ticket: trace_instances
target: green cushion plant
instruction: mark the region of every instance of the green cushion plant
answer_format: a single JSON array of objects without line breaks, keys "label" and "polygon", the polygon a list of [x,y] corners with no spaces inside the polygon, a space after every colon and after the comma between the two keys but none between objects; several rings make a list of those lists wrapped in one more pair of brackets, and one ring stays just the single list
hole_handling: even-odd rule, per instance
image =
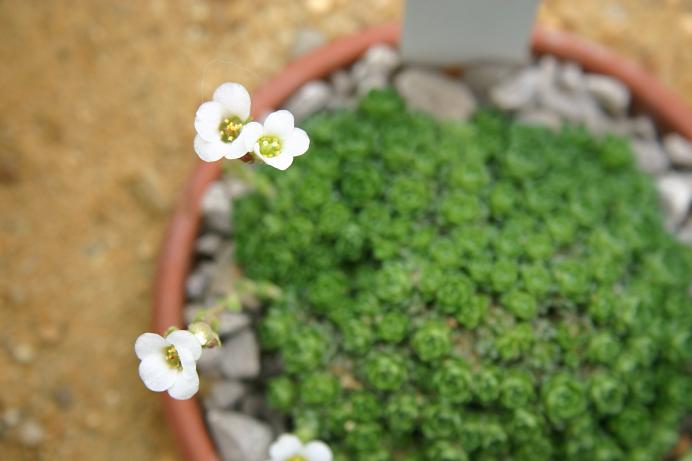
[{"label": "green cushion plant", "polygon": [[267,307],[259,332],[265,351],[280,356],[284,370],[267,383],[268,403],[291,416],[297,435],[328,441],[339,460],[372,461],[397,460],[659,460],[674,444],[679,421],[692,404],[692,378],[684,371],[692,359],[692,307],[688,294],[692,255],[662,228],[656,193],[649,178],[636,170],[626,141],[614,137],[596,138],[579,128],[566,126],[558,133],[517,123],[499,114],[481,111],[468,123],[439,122],[426,115],[407,111],[396,92],[372,91],[355,110],[314,115],[304,125],[312,141],[310,153],[294,168],[284,172],[262,169],[276,192],[271,196],[256,193],[237,200],[234,213],[238,260],[249,278],[273,281],[282,287],[285,297]]}]

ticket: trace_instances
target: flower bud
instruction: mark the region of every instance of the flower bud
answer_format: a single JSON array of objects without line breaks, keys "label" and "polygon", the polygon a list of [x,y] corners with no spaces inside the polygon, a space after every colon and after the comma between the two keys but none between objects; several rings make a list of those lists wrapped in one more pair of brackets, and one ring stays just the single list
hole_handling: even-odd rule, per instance
[{"label": "flower bud", "polygon": [[191,332],[204,348],[212,348],[217,347],[221,345],[221,341],[218,334],[212,329],[210,325],[204,322],[195,322],[189,325],[188,330]]}]

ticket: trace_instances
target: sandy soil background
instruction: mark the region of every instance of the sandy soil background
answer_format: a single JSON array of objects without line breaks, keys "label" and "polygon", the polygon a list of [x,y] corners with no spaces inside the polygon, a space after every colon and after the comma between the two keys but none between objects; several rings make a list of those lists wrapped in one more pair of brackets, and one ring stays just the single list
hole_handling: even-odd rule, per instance
[{"label": "sandy soil background", "polygon": [[[159,398],[145,390],[138,377],[132,347],[134,338],[148,327],[151,280],[155,257],[168,214],[194,160],[192,120],[196,107],[221,81],[238,81],[252,88],[279,70],[293,55],[297,36],[312,28],[329,39],[401,16],[401,2],[388,0],[219,1],[166,0],[134,1],[0,0],[0,295],[0,458],[4,460],[178,460],[162,415]],[[656,0],[601,1],[545,0],[538,19],[542,23],[571,30],[614,48],[642,64],[692,104],[692,1]]]}]

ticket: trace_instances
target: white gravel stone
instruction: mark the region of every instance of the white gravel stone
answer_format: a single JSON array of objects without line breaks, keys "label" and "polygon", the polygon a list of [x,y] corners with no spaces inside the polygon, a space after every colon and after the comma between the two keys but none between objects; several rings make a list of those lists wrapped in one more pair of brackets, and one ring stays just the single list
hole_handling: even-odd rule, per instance
[{"label": "white gravel stone", "polygon": [[538,90],[539,82],[539,76],[537,70],[532,66],[521,71],[514,77],[492,88],[489,95],[492,103],[501,109],[506,110],[516,110],[533,105]]},{"label": "white gravel stone", "polygon": [[378,66],[389,69],[391,72],[401,64],[401,59],[397,50],[390,46],[385,44],[378,44],[370,47],[364,55],[363,60],[365,62],[372,66]]},{"label": "white gravel stone", "polygon": [[235,263],[233,246],[229,244],[224,244],[217,254],[208,288],[205,298],[208,304],[215,304],[236,292],[236,285],[241,276],[240,271]]},{"label": "white gravel stone", "polygon": [[542,84],[547,85],[554,86],[557,82],[558,72],[560,68],[560,64],[554,56],[550,55],[543,55],[539,60],[537,66],[540,77]]},{"label": "white gravel stone", "polygon": [[348,72],[343,70],[340,70],[335,72],[330,75],[330,83],[331,83],[335,93],[338,96],[347,97],[352,95],[356,86],[354,81]]},{"label": "white gravel stone", "polygon": [[625,114],[629,106],[630,98],[629,89],[621,82],[611,77],[595,74],[589,74],[585,76],[586,82],[586,86],[589,91],[599,102],[603,108],[611,114],[616,115],[620,115]]},{"label": "white gravel stone", "polygon": [[208,187],[203,196],[201,203],[201,208],[205,227],[210,231],[223,234],[230,234],[232,229],[230,217],[231,211],[231,200],[229,192],[225,185],[222,181],[215,181]]},{"label": "white gravel stone", "polygon": [[603,113],[594,97],[585,89],[584,75],[579,67],[571,63],[560,65],[554,58],[546,56],[542,58],[539,64],[539,80],[537,94],[538,105],[543,108],[556,113],[563,119],[572,123],[581,124],[588,124],[603,118]]},{"label": "white gravel stone", "polygon": [[247,183],[236,177],[229,176],[222,180],[228,195],[231,200],[246,195],[251,192],[251,189]]},{"label": "white gravel stone", "polygon": [[673,164],[683,168],[692,168],[692,143],[687,139],[676,133],[667,134],[663,139],[663,144]]},{"label": "white gravel stone", "polygon": [[267,409],[266,400],[262,395],[255,393],[244,396],[240,404],[240,410],[245,414],[255,417],[262,418],[266,412]]},{"label": "white gravel stone", "polygon": [[372,47],[368,49],[361,59],[354,64],[351,70],[350,78],[354,83],[357,95],[362,97],[368,93],[371,89],[381,89],[389,86],[392,73],[401,63],[399,54],[391,46],[380,44]]},{"label": "white gravel stone", "polygon": [[189,274],[186,280],[186,290],[187,298],[191,300],[198,300],[204,297],[210,285],[214,271],[213,269],[214,265],[209,262],[202,262]]},{"label": "white gravel stone", "polygon": [[613,131],[609,127],[610,123],[610,119],[600,110],[586,113],[582,122],[584,127],[590,132],[595,135],[602,135]]},{"label": "white gravel stone", "polygon": [[357,81],[373,74],[381,74],[388,78],[391,74],[401,63],[401,59],[399,53],[389,45],[379,44],[369,48],[360,60],[353,65],[351,72],[353,79]]},{"label": "white gravel stone", "polygon": [[395,78],[395,87],[406,101],[409,108],[429,113],[439,119],[448,120],[467,120],[476,108],[475,98],[467,86],[460,81],[443,75],[436,71],[416,68],[402,70]]},{"label": "white gravel stone", "polygon": [[586,112],[587,106],[583,100],[579,95],[574,95],[560,90],[554,85],[542,85],[538,93],[539,106],[547,110],[555,113],[565,120],[576,123],[583,123],[586,117]]},{"label": "white gravel stone", "polygon": [[303,85],[285,104],[285,108],[293,113],[297,123],[305,119],[310,115],[323,109],[327,106],[333,95],[333,88],[327,83],[320,80],[313,80]]},{"label": "white gravel stone", "polygon": [[517,115],[518,120],[524,123],[535,125],[544,126],[555,131],[559,130],[562,124],[560,117],[554,112],[546,110],[536,109],[528,109],[519,112]]},{"label": "white gravel stone", "polygon": [[657,141],[652,141],[632,139],[631,144],[639,168],[648,173],[656,175],[665,172],[669,167],[670,163],[668,158],[663,150]]},{"label": "white gravel stone", "polygon": [[583,90],[585,86],[584,72],[579,65],[573,62],[567,62],[558,68],[557,82],[560,87],[565,90],[571,92],[579,92]]},{"label": "white gravel stone", "polygon": [[357,94],[360,98],[366,95],[372,90],[377,89],[383,89],[389,86],[389,75],[382,73],[372,73],[365,76],[357,81]]},{"label": "white gravel stone", "polygon": [[267,461],[269,447],[273,440],[274,435],[268,425],[253,418],[239,413],[215,410],[207,412],[207,420],[213,437],[224,461]]},{"label": "white gravel stone", "polygon": [[666,224],[668,228],[673,229],[677,228],[687,217],[692,203],[692,174],[670,173],[657,179],[657,185],[663,206],[666,213]]},{"label": "white gravel stone", "polygon": [[197,363],[197,369],[202,374],[209,377],[220,378],[221,376],[221,364],[223,353],[222,348],[217,347],[212,349],[203,349],[202,354]]},{"label": "white gravel stone", "polygon": [[328,106],[329,109],[352,109],[357,106],[357,102],[356,97],[350,97],[338,96],[331,99]]},{"label": "white gravel stone", "polygon": [[654,140],[657,135],[656,127],[654,122],[650,116],[646,115],[639,115],[629,120],[629,133],[635,137],[648,140]]},{"label": "white gravel stone", "polygon": [[[220,313],[217,317],[219,321],[219,336],[224,337],[229,336],[241,330],[250,325],[251,320],[247,314],[240,312],[231,312],[225,311]],[[194,305],[191,305],[185,308],[185,319],[188,324],[194,320],[198,312],[206,308]]]},{"label": "white gravel stone", "polygon": [[254,333],[249,329],[245,329],[229,339],[222,345],[221,369],[224,376],[230,379],[256,378],[260,372],[260,353],[258,343]]},{"label": "white gravel stone", "polygon": [[692,217],[690,217],[685,224],[682,225],[677,234],[678,238],[685,244],[692,245]]},{"label": "white gravel stone", "polygon": [[517,75],[521,67],[515,64],[501,63],[489,63],[475,63],[464,66],[463,73],[463,80],[476,95],[484,99],[488,98],[491,89],[509,80]]},{"label": "white gravel stone", "polygon": [[237,381],[218,381],[212,385],[208,395],[206,395],[204,400],[205,406],[209,409],[228,409],[235,405],[247,392],[247,387],[243,384]]},{"label": "white gravel stone", "polygon": [[219,234],[208,233],[200,236],[197,240],[195,245],[195,249],[198,255],[206,257],[213,257],[220,248],[223,242],[223,239]]}]

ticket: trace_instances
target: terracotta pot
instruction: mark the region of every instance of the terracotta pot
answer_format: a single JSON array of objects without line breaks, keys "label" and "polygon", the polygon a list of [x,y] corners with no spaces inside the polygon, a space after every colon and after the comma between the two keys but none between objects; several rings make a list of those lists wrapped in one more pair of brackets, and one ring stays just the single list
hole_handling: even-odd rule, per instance
[{"label": "terracotta pot", "polygon": [[[586,70],[615,77],[629,86],[636,106],[654,117],[663,131],[673,130],[692,140],[692,113],[682,100],[637,66],[600,46],[563,32],[550,31],[537,27],[532,38],[532,50],[537,55],[550,54],[562,59],[578,62]],[[206,187],[221,174],[221,163],[205,163],[200,161],[188,180],[167,231],[158,263],[154,291],[153,331],[163,332],[171,325],[182,326],[185,301],[185,280],[191,267],[194,244],[200,221],[200,202]],[[281,73],[254,92],[252,111],[255,117],[281,105],[283,101],[305,82],[322,77],[353,62],[370,46],[377,43],[398,44],[400,34],[398,24],[388,24],[337,40],[289,64]],[[166,415],[180,449],[188,461],[210,461],[219,459],[206,427],[198,400],[177,401],[163,394]]]}]

